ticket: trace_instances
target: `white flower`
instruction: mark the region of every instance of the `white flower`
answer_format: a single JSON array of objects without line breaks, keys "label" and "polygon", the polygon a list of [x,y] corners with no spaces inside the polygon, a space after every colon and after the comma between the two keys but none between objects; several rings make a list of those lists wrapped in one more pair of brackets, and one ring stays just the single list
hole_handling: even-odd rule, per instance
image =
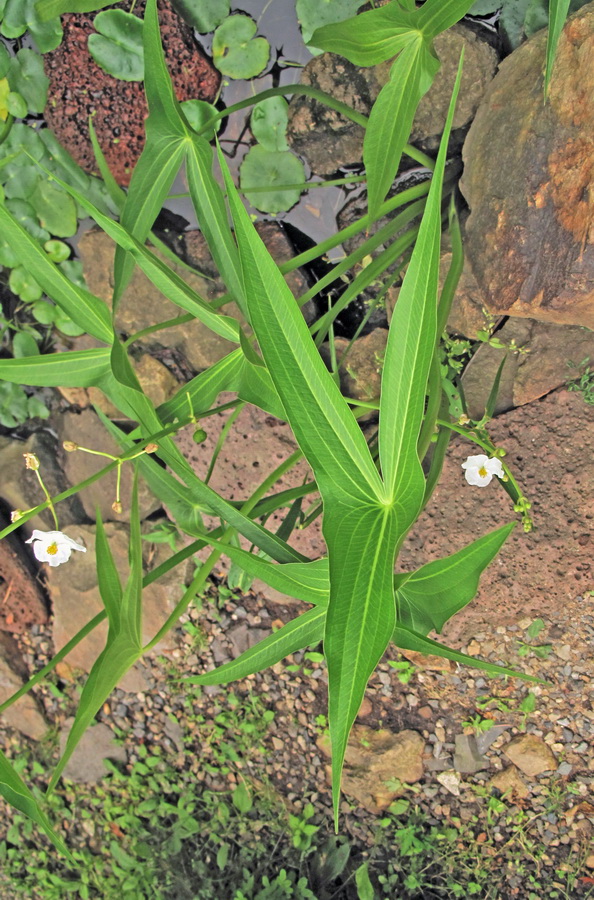
[{"label": "white flower", "polygon": [[33,543],[33,551],[35,556],[39,561],[49,563],[50,566],[55,567],[69,560],[72,550],[76,550],[86,552],[86,548],[59,531],[44,532],[37,529],[33,531],[32,536],[26,543]]},{"label": "white flower", "polygon": [[491,481],[494,474],[501,479],[505,476],[500,458],[488,458],[485,454],[469,456],[463,464],[461,468],[465,469],[465,477],[467,482],[472,485],[482,487],[488,485]]}]

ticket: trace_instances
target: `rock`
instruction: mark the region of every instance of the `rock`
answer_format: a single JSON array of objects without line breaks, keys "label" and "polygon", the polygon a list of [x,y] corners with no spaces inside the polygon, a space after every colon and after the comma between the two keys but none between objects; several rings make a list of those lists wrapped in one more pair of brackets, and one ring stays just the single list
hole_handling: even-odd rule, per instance
[{"label": "rock", "polygon": [[254,646],[262,640],[271,634],[268,630],[256,628],[250,628],[245,624],[241,624],[229,630],[226,635],[233,647],[233,658],[237,658],[248,649]]},{"label": "rock", "polygon": [[476,736],[476,745],[480,754],[485,754],[489,747],[497,741],[497,739],[511,726],[505,725],[491,725],[491,727],[486,731]]},{"label": "rock", "polygon": [[[123,513],[118,515],[113,511],[112,506],[115,499],[116,481],[116,469],[82,490],[77,495],[84,508],[87,518],[94,522],[98,508],[104,521],[114,520],[125,521],[129,518],[133,476],[133,465],[128,463],[122,466],[121,483],[121,492]],[[118,455],[121,451],[93,410],[87,409],[79,413],[68,411],[60,415],[56,425],[61,441],[71,441],[93,450]],[[79,450],[68,452],[61,448],[60,454],[70,484],[75,485],[86,479],[109,463],[109,459]],[[142,478],[139,482],[139,500],[140,516],[142,520],[160,508],[160,503],[149,490]]]},{"label": "rock", "polygon": [[465,128],[472,120],[488,86],[494,77],[498,63],[498,55],[495,49],[467,26],[458,24],[439,34],[434,41],[434,49],[442,65],[431,87],[419,103],[415,116],[410,140],[415,143],[419,142],[428,150],[437,150],[448,111],[462,51],[464,51],[464,65],[459,95],[453,121],[454,140],[456,136],[456,130]]},{"label": "rock", "polygon": [[503,750],[504,754],[525,774],[531,776],[538,775],[544,772],[553,770],[557,768],[557,759],[547,744],[538,737],[531,734],[525,734],[513,739]]},{"label": "rock", "polygon": [[[388,335],[388,330],[378,328],[368,334],[355,340],[348,354],[345,364],[340,366],[340,374],[341,390],[345,396],[355,399],[367,401],[378,398],[380,393],[382,371]],[[338,337],[334,339],[337,360],[341,360],[350,342],[344,338]],[[330,366],[330,354],[329,345],[325,344],[321,350],[321,354],[328,367]]]},{"label": "rock", "polygon": [[578,326],[557,325],[531,319],[509,318],[497,333],[497,338],[505,344],[507,349],[498,349],[486,344],[480,347],[467,366],[462,378],[462,383],[470,417],[476,419],[482,416],[498,368],[506,352],[508,356],[503,371],[495,410],[495,414],[532,402],[566,383],[572,374],[567,361],[578,363],[587,357],[594,358],[594,333]]},{"label": "rock", "polygon": [[[9,635],[0,631],[0,703],[2,703],[23,686],[30,676],[15,640]],[[28,693],[2,712],[2,722],[10,727],[14,728],[34,740],[40,740],[45,734],[49,726],[41,712],[32,694]]]},{"label": "rock", "polygon": [[[48,588],[54,610],[53,635],[55,649],[59,650],[91,619],[103,609],[97,582],[95,551],[95,526],[81,526],[71,534],[77,540],[83,540],[88,552],[74,555],[67,565],[49,569],[47,574]],[[143,620],[142,635],[145,642],[151,639],[164,622],[183,592],[186,570],[182,565],[143,590]],[[107,623],[103,622],[77,645],[66,658],[69,665],[88,672],[104,647],[107,633]],[[108,542],[123,584],[128,570],[128,531],[124,524],[109,522],[105,526]],[[141,665],[137,665],[127,673],[119,684],[122,689],[135,692],[146,689],[147,684]],[[142,542],[146,556],[151,555],[151,568],[155,567],[171,554],[165,545],[152,545]],[[157,652],[175,646],[170,633],[157,646]]]},{"label": "rock", "polygon": [[[105,72],[90,57],[87,45],[88,36],[93,32],[94,14],[70,14],[62,16],[64,39],[55,51],[44,55],[44,68],[50,82],[47,106],[45,112],[47,123],[77,162],[89,173],[97,173],[97,166],[88,131],[88,119],[91,114],[98,140],[112,174],[121,185],[127,186],[144,145],[144,121],[148,113],[143,83],[118,80]],[[199,99],[213,102],[218,94],[221,77],[194,39],[192,29],[173,12],[169,3],[161,0],[159,12],[162,39],[167,63],[178,100]],[[145,0],[139,0],[134,9],[136,15],[143,17]],[[129,11],[129,3],[120,3],[115,7]]]},{"label": "rock", "polygon": [[464,774],[472,774],[485,768],[489,765],[488,761],[483,757],[478,748],[475,735],[457,734],[455,737],[454,767],[457,772]]},{"label": "rock", "polygon": [[357,719],[365,718],[370,715],[373,711],[373,706],[371,702],[368,697],[364,697],[359,710]]},{"label": "rock", "polygon": [[[148,349],[166,347],[175,349],[183,355],[193,370],[200,371],[214,364],[233,349],[235,345],[213,333],[203,323],[195,321],[154,333],[138,342],[139,346]],[[163,296],[137,266],[129,284],[122,297],[118,308],[117,325],[124,334],[129,335],[159,322],[182,315],[184,311]],[[114,243],[103,232],[92,230],[82,236],[78,248],[86,280],[90,290],[110,305],[113,288]],[[209,301],[225,293],[222,284],[190,273],[180,265],[170,265],[174,272],[184,279],[197,294]],[[238,310],[234,303],[221,308],[227,314],[238,315]],[[208,277],[213,272],[203,268]],[[156,255],[167,262],[157,251]]]},{"label": "rock", "polygon": [[441,772],[436,775],[436,779],[448,792],[457,797],[460,796],[461,790],[460,792],[461,779],[457,772],[448,769],[447,771]]},{"label": "rock", "polygon": [[464,145],[465,167],[461,187],[471,210],[466,226],[466,252],[489,309],[496,314],[507,314],[561,324],[578,325],[594,328],[594,237],[590,225],[594,211],[594,196],[590,190],[594,152],[594,68],[589,64],[594,47],[594,5],[588,4],[568,20],[559,39],[548,101],[543,104],[543,77],[547,31],[541,30],[502,63],[483,100]]},{"label": "rock", "polygon": [[[347,747],[342,782],[343,792],[353,797],[364,807],[375,814],[388,807],[394,799],[403,793],[406,785],[419,781],[423,774],[423,754],[425,743],[420,734],[410,730],[394,733],[387,730],[378,730],[355,724],[351,732]],[[328,758],[331,754],[329,736],[323,735],[317,740],[317,746]]]},{"label": "rock", "polygon": [[[24,545],[17,532],[9,535],[0,542],[0,630],[18,633],[28,630],[33,624],[45,624],[48,620],[48,610],[44,594],[36,575],[37,568],[29,552],[30,548]],[[0,514],[0,531],[9,523]]]},{"label": "rock", "polygon": [[[441,67],[431,88],[419,105],[413,125],[412,141],[423,142],[428,149],[436,149],[446,118],[461,51],[465,49],[465,62],[459,99],[454,118],[454,129],[460,129],[470,122],[497,67],[498,58],[496,51],[464,25],[457,25],[436,37],[434,44]],[[360,164],[362,160],[364,129],[313,98],[296,96],[290,101],[288,139],[293,150],[304,156],[315,175],[329,175],[343,166]],[[337,54],[325,53],[310,61],[303,70],[300,82],[321,89],[364,115],[368,115],[379,92],[389,79],[391,60],[375,66],[358,67]]]},{"label": "rock", "polygon": [[[91,784],[101,781],[107,771],[103,761],[108,758],[123,764],[127,763],[127,754],[125,748],[115,743],[114,734],[108,726],[102,723],[95,723],[86,730],[76,747],[64,770],[64,777],[76,783]],[[70,729],[75,719],[68,719],[60,733],[60,749],[63,754]]]},{"label": "rock", "polygon": [[[35,454],[40,462],[40,472],[50,495],[54,497],[69,487],[66,476],[59,464],[58,441],[49,431],[42,430],[35,432],[27,441],[22,442],[8,438],[0,438],[0,454],[2,461],[2,479],[0,483],[0,495],[11,510],[28,510],[44,502],[45,498],[34,471],[26,469],[23,456],[26,452]],[[61,528],[84,521],[86,517],[82,505],[76,495],[58,504],[59,519]],[[46,530],[55,530],[55,525],[49,510],[45,510],[22,525],[22,531],[28,537],[34,529]]]},{"label": "rock", "polygon": [[520,776],[515,766],[509,766],[491,778],[487,784],[487,788],[494,788],[500,791],[504,796],[516,799],[524,799],[530,795],[530,791]]}]

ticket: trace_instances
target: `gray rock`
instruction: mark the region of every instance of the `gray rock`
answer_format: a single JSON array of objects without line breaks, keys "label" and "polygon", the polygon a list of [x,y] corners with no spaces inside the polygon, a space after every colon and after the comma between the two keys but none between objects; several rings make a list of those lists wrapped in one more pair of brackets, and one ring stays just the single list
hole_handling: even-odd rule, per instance
[{"label": "gray rock", "polygon": [[[28,677],[28,673],[16,641],[8,634],[0,631],[0,703],[2,703],[23,686]],[[35,740],[40,740],[46,733],[48,725],[31,693],[27,693],[2,713],[2,722]]]},{"label": "gray rock", "polygon": [[[127,760],[127,754],[125,748],[114,743],[114,733],[104,724],[98,723],[87,729],[74,751],[64,770],[64,777],[78,783],[90,784],[99,782],[106,774],[104,760],[108,758],[124,764]],[[60,734],[60,750],[64,751],[73,720],[67,721]]]},{"label": "gray rock", "polygon": [[504,749],[505,754],[524,774],[532,776],[557,769],[557,759],[548,745],[536,735],[526,734],[513,739]]},{"label": "gray rock", "polygon": [[478,749],[476,738],[474,735],[459,734],[455,736],[454,768],[458,772],[464,774],[473,774],[488,766],[488,762],[481,754]]}]

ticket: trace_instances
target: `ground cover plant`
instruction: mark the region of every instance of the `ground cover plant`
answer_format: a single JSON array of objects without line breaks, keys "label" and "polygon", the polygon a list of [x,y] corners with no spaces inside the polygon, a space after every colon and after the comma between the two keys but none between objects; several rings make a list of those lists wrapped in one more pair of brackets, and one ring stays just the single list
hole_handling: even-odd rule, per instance
[{"label": "ground cover plant", "polygon": [[[431,42],[470,10],[470,0],[427,0],[422,6],[398,1],[313,31],[312,46],[340,53],[359,66],[394,59],[389,81],[381,91],[368,121],[312,88],[308,91],[363,124],[368,210],[361,220],[279,269],[260,240],[212,134],[223,113],[213,113],[204,121],[192,120],[176,100],[161,48],[156,0],[148,0],[142,29],[143,73],[149,109],[145,147],[125,196],[113,182],[97,148],[104,184],[80,178],[64,153],[50,146],[49,156],[29,134],[29,125],[13,125],[9,118],[23,111],[9,75],[2,170],[15,166],[20,191],[26,167],[37,206],[3,187],[0,226],[13,279],[25,301],[36,303],[45,292],[58,311],[47,325],[67,321],[100,343],[97,349],[44,354],[24,353],[0,361],[0,377],[8,383],[33,387],[97,387],[136,427],[128,433],[100,414],[122,449],[91,481],[131,465],[136,472],[131,500],[116,493],[114,510],[130,502],[130,577],[121,584],[101,519],[97,521],[97,571],[104,609],[1,710],[45,676],[89,630],[108,618],[108,639],[84,686],[66,748],[48,783],[50,797],[83,733],[124,674],[161,639],[193,601],[223,552],[245,573],[309,604],[312,608],[227,665],[188,680],[200,685],[225,684],[276,663],[295,650],[322,645],[328,671],[335,824],[339,827],[340,781],[347,741],[370,677],[388,645],[440,655],[503,676],[517,672],[462,654],[429,637],[474,598],[480,576],[515,526],[511,521],[447,557],[410,572],[395,572],[399,547],[436,488],[450,435],[455,431],[469,438],[470,454],[463,467],[468,484],[485,488],[494,478],[507,492],[526,532],[531,529],[530,504],[485,427],[495,408],[497,377],[481,420],[450,416],[452,391],[445,389],[440,341],[463,260],[459,225],[446,168],[448,141],[460,78],[460,68],[437,159],[433,161],[406,144],[418,102],[427,91],[439,67]],[[190,381],[170,400],[155,409],[138,382],[128,353],[139,335],[118,333],[118,306],[135,264],[183,312],[237,346],[225,358]],[[235,408],[248,402],[289,423],[300,449],[291,455],[246,499],[230,502],[197,477],[171,436],[188,425],[198,431],[224,390],[236,393]],[[398,258],[405,273],[392,320],[378,401],[364,404],[345,399],[317,351],[343,307],[374,279],[394,279],[386,271]],[[209,304],[145,245],[179,168],[184,167],[199,226],[228,290],[225,298]],[[326,253],[350,234],[366,232],[375,221],[396,209],[400,214],[332,270],[332,281],[422,212],[422,220],[355,277],[337,304],[308,328],[282,273]],[[91,217],[116,244],[112,311],[65,267],[66,258],[42,225],[59,194],[70,234],[79,211]],[[141,476],[171,513],[188,542],[157,568],[143,573],[137,480]],[[164,624],[147,644],[142,641],[142,589],[205,547],[213,548]],[[67,564],[72,551],[85,551],[59,529],[59,503],[85,485],[49,497],[37,457],[29,455],[26,465],[36,473],[46,501],[31,510],[16,510],[4,536],[44,508],[52,511],[56,530],[32,533],[36,559],[50,565]],[[47,805],[27,786],[13,763],[0,757],[0,791],[7,801],[35,822],[74,864],[75,860],[50,822]],[[320,494],[326,557],[305,559],[287,540],[306,496]],[[404,152],[427,165],[431,180],[386,200]],[[61,12],[111,5],[44,0],[34,7],[39,35],[59,34],[46,25]],[[304,455],[314,478],[299,488],[271,494],[277,480]],[[453,251],[451,269],[439,293],[440,236],[444,219],[449,222]],[[551,2],[547,73],[568,4]],[[256,135],[265,152],[286,153],[273,123]],[[268,90],[238,106],[249,107],[305,88]],[[274,533],[259,521],[278,509],[288,510],[280,531]],[[226,26],[216,52],[232,63],[231,26]],[[379,430],[363,432],[357,420],[371,409],[378,412]],[[121,46],[118,38],[113,19],[104,20],[103,39]],[[240,320],[218,312],[229,298],[238,305]],[[221,525],[208,531],[202,516],[217,516]],[[133,45],[139,74],[138,27],[134,26]],[[248,43],[254,35],[250,26],[235,39]],[[95,40],[96,52],[110,54],[113,48]],[[69,441],[70,452],[94,451]],[[237,545],[238,534],[252,546],[250,552]],[[11,6],[3,6],[5,35]],[[152,331],[172,324],[155,322]]]}]

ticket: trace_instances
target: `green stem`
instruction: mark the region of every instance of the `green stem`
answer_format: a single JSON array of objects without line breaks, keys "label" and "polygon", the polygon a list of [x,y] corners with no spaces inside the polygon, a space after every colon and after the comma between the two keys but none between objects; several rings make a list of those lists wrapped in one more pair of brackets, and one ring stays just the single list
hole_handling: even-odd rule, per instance
[{"label": "green stem", "polygon": [[169,319],[148,327],[129,336],[127,340],[123,343],[124,348],[128,348],[132,343],[158,331],[178,326],[193,321],[196,317],[192,314],[189,313]]},{"label": "green stem", "polygon": [[205,485],[209,483],[215,464],[222,449],[225,441],[238,416],[242,412],[246,405],[243,401],[238,403],[231,414],[227,419],[221,431],[216,444],[214,450],[204,481]]}]

